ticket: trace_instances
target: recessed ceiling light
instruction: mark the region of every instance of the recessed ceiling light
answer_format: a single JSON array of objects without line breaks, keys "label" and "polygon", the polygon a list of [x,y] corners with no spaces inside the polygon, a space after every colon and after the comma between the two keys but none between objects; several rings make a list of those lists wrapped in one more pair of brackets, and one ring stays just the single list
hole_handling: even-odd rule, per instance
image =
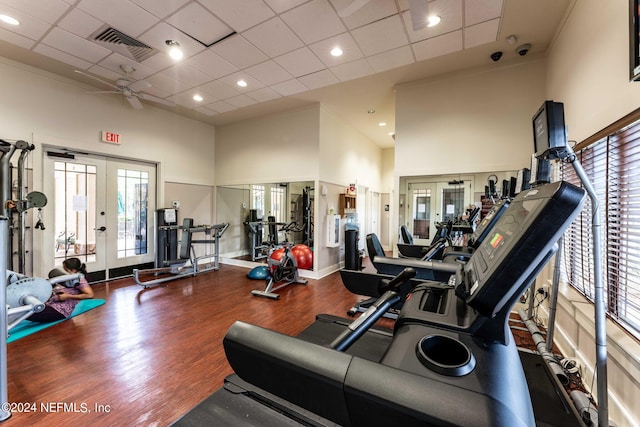
[{"label": "recessed ceiling light", "polygon": [[370,109],[366,112],[369,114],[375,114],[376,110],[375,112],[375,109]]},{"label": "recessed ceiling light", "polygon": [[343,50],[339,47],[334,47],[330,52],[332,56],[337,57],[341,56],[343,54]]},{"label": "recessed ceiling light", "polygon": [[237,81],[237,85],[241,87],[247,87],[247,85],[248,85],[246,81],[241,79],[242,80]]},{"label": "recessed ceiling light", "polygon": [[166,40],[166,44],[170,47],[169,51],[169,55],[172,59],[177,60],[178,60],[182,59],[183,55],[183,53],[178,42],[173,40]]},{"label": "recessed ceiling light", "polygon": [[197,94],[196,93],[193,97],[194,100],[198,102],[200,102],[204,99],[203,98],[201,95]]},{"label": "recessed ceiling light", "polygon": [[377,124],[382,127],[385,126],[386,126],[386,122],[381,122]]},{"label": "recessed ceiling light", "polygon": [[441,19],[441,17],[436,15],[431,15],[433,16],[429,16],[427,20],[427,27],[432,27],[440,23]]},{"label": "recessed ceiling light", "polygon": [[16,19],[10,16],[6,15],[0,15],[0,20],[10,25],[14,25],[15,26],[20,25],[20,22]]}]

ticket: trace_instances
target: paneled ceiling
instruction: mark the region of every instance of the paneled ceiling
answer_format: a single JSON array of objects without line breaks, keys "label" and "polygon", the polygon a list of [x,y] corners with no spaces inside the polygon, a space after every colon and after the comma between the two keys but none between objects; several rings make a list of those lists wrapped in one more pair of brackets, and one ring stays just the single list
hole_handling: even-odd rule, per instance
[{"label": "paneled ceiling", "polygon": [[[504,62],[523,60],[516,51],[518,46],[531,43],[528,55],[540,55],[545,53],[572,0],[201,0],[0,0],[0,13],[17,19],[21,25],[14,26],[0,21],[0,55],[109,91],[119,86],[138,94],[140,102],[122,103],[133,114],[144,105],[154,105],[215,125],[221,125],[318,102],[344,119],[382,147],[393,147],[394,118],[394,89],[396,84],[482,65],[497,66]],[[430,14],[442,18],[438,25],[414,30],[411,12],[420,7],[425,3]],[[169,40],[178,43],[184,55],[178,62],[169,56]],[[504,52],[499,62],[493,62],[489,55],[497,51]],[[332,56],[330,52],[336,46],[343,50],[342,56]],[[117,93],[102,93],[95,96],[124,96]],[[517,38],[512,45],[506,40],[510,34]],[[237,86],[239,79],[247,83],[245,87]],[[197,93],[202,101],[193,100]]]}]

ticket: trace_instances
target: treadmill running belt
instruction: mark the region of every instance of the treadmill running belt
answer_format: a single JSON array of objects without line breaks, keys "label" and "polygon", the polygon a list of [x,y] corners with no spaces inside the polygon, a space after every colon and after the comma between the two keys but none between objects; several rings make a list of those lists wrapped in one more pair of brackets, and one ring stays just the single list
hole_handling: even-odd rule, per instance
[{"label": "treadmill running belt", "polygon": [[544,365],[545,362],[539,354],[526,351],[518,351],[522,363],[530,393],[537,426],[555,426],[562,427],[581,426],[581,424],[569,407],[571,403],[566,401],[557,388],[548,370]]}]

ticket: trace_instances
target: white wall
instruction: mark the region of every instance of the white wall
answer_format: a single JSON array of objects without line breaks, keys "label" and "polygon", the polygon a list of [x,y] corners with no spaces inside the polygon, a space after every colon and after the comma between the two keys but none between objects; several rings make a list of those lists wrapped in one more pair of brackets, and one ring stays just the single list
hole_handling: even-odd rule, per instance
[{"label": "white wall", "polygon": [[[215,132],[212,126],[174,114],[146,104],[144,110],[134,110],[120,97],[108,94],[91,94],[86,92],[95,89],[0,57],[0,138],[11,139],[23,139],[37,144],[35,156],[42,153],[42,144],[51,144],[93,153],[97,153],[161,163],[161,185],[164,180],[209,185],[213,184],[214,175],[211,166],[214,162],[214,150]],[[100,133],[103,129],[121,134],[121,146],[100,143]],[[40,189],[42,183],[35,181],[35,190]]]},{"label": "white wall", "polygon": [[395,172],[401,176],[516,170],[530,165],[530,156],[533,151],[531,118],[544,100],[545,78],[545,60],[538,58],[529,58],[501,65],[467,71],[399,85],[396,94],[396,131]]},{"label": "white wall", "polygon": [[[629,54],[628,1],[602,2],[595,0],[578,0],[575,4],[550,51],[548,63],[546,97],[563,103],[569,139],[579,142],[640,107],[640,83],[629,82]],[[637,404],[640,400],[640,344],[612,322],[607,322],[609,414],[618,426],[640,425],[640,408]],[[590,386],[593,373],[595,357],[595,339],[593,305],[571,289],[565,286],[559,296],[556,341],[565,355],[577,358],[584,365],[585,385]]]},{"label": "white wall", "polygon": [[602,2],[595,0],[578,0],[575,4],[551,49],[548,59],[546,97],[564,103],[565,117],[569,138],[579,142],[640,107],[640,82],[629,82],[629,8],[628,1],[606,2],[606,7]]},{"label": "white wall", "polygon": [[319,179],[346,186],[351,183],[364,187],[368,187],[370,191],[381,191],[382,149],[332,113],[323,108],[320,111],[319,160]]},{"label": "white wall", "polygon": [[317,176],[319,168],[318,152],[319,118],[319,105],[315,104],[311,106],[216,128],[216,152],[215,175],[217,185],[228,185],[276,182],[313,181]]},{"label": "white wall", "polygon": [[321,196],[319,187],[314,191],[315,247],[315,270],[309,277],[320,277],[339,269],[341,250],[326,247],[326,216],[330,208],[338,209],[337,187],[344,189],[351,182],[377,190],[381,187],[382,151],[379,147],[349,125],[326,110],[319,103],[306,107],[216,128],[216,185],[231,185],[277,182],[314,181],[318,187],[321,183],[331,190],[327,196]]}]

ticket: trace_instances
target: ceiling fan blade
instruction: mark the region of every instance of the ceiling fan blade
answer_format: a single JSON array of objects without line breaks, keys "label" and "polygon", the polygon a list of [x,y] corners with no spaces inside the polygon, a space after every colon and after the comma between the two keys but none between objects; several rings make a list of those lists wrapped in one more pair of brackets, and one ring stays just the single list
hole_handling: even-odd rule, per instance
[{"label": "ceiling fan blade", "polygon": [[143,91],[150,88],[152,85],[146,81],[144,80],[138,80],[128,85],[129,89],[130,89],[135,92]]},{"label": "ceiling fan blade", "polygon": [[86,93],[90,93],[97,94],[112,93],[121,93],[121,91],[117,90],[113,90],[111,91],[90,91]]},{"label": "ceiling fan blade", "polygon": [[126,98],[127,100],[134,109],[143,109],[143,106],[139,99],[135,96],[126,96]]},{"label": "ceiling fan blade", "polygon": [[144,100],[146,100],[158,103],[169,106],[175,106],[175,103],[171,101],[167,100],[151,95],[144,93],[138,93],[135,95]]},{"label": "ceiling fan blade", "polygon": [[84,71],[75,70],[73,71],[77,73],[86,76],[102,83],[108,86],[112,87],[116,89],[120,89],[115,85],[102,79],[88,73],[82,72]]},{"label": "ceiling fan blade", "polygon": [[412,25],[414,31],[418,31],[423,29],[427,27],[428,9],[428,0],[409,0],[410,10]]},{"label": "ceiling fan blade", "polygon": [[352,1],[342,9],[337,12],[339,17],[344,18],[350,16],[358,10],[365,6],[371,0],[350,0]]}]

